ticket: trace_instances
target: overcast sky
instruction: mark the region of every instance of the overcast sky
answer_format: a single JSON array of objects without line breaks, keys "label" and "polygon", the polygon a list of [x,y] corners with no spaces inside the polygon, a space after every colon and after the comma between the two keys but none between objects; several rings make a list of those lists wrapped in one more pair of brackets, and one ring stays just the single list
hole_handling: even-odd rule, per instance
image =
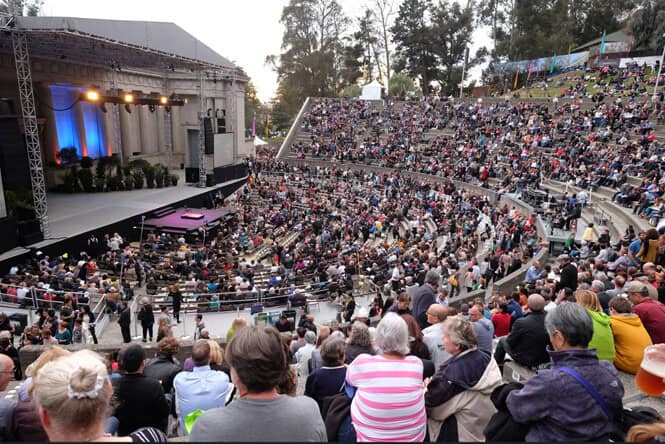
[{"label": "overcast sky", "polygon": [[[45,0],[41,15],[170,22],[175,23],[220,54],[234,62],[245,70],[256,86],[259,97],[262,101],[268,101],[274,94],[276,87],[276,75],[269,66],[264,64],[265,57],[270,54],[279,54],[283,29],[279,21],[282,9],[288,0],[114,0],[109,1],[93,0]],[[354,18],[360,16],[366,0],[338,0],[343,7],[347,15]],[[488,43],[489,39],[483,31],[475,33],[472,49]],[[470,73],[478,78],[480,70]],[[400,0],[395,0],[395,4],[399,6]]]}]

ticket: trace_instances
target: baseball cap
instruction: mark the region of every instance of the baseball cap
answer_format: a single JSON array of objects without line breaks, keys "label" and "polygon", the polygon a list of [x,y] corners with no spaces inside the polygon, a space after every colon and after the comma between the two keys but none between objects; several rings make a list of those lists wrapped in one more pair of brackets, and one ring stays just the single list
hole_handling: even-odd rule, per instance
[{"label": "baseball cap", "polygon": [[[639,293],[646,296],[651,294],[648,287],[652,285],[635,280],[628,283],[624,286],[624,291],[627,293]],[[657,290],[656,293],[657,296]]]},{"label": "baseball cap", "polygon": [[146,358],[145,350],[141,345],[137,344],[132,344],[120,351],[119,358],[119,362],[120,366],[124,371],[132,373],[137,371],[140,367],[142,363]]}]

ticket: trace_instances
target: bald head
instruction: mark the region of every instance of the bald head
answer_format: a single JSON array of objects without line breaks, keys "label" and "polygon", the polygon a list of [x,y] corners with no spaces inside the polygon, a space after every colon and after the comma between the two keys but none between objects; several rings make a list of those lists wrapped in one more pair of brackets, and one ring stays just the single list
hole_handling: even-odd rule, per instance
[{"label": "bald head", "polygon": [[427,311],[428,317],[435,319],[437,323],[444,322],[448,315],[448,308],[438,303],[430,305]]},{"label": "bald head", "polygon": [[529,296],[527,300],[527,304],[529,308],[532,312],[538,312],[544,310],[545,304],[545,300],[541,295],[537,294],[533,294]]},{"label": "bald head", "polygon": [[0,391],[4,391],[7,387],[9,383],[14,377],[14,363],[12,359],[6,355],[0,353]]}]

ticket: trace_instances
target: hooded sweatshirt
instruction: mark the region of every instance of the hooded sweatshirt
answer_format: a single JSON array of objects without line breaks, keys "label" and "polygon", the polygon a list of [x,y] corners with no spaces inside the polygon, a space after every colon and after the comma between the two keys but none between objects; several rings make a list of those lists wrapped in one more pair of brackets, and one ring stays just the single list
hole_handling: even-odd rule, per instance
[{"label": "hooded sweatshirt", "polygon": [[634,374],[639,370],[645,347],[652,345],[651,339],[640,319],[638,315],[632,314],[619,314],[610,316],[616,351],[614,363],[618,369],[628,373]]},{"label": "hooded sweatshirt", "polygon": [[610,317],[604,313],[587,309],[587,311],[592,318],[594,330],[592,338],[588,346],[589,349],[596,349],[597,351],[598,359],[605,360],[612,362],[615,358],[615,350],[613,333],[612,331]]}]

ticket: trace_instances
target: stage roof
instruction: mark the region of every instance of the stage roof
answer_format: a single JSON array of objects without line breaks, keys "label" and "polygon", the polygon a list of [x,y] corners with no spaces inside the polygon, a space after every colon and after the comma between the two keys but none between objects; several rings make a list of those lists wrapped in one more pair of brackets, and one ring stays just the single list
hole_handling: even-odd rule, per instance
[{"label": "stage roof", "polygon": [[[224,57],[220,55],[174,23],[62,17],[27,17],[16,17],[13,26],[27,32],[30,55],[34,58],[50,59],[86,65],[102,66],[115,69],[132,68],[176,70],[178,69],[197,70],[205,69],[230,74],[236,73],[236,79],[246,76],[241,69]],[[11,39],[8,34],[1,34],[0,39],[0,51],[12,53]]]}]

